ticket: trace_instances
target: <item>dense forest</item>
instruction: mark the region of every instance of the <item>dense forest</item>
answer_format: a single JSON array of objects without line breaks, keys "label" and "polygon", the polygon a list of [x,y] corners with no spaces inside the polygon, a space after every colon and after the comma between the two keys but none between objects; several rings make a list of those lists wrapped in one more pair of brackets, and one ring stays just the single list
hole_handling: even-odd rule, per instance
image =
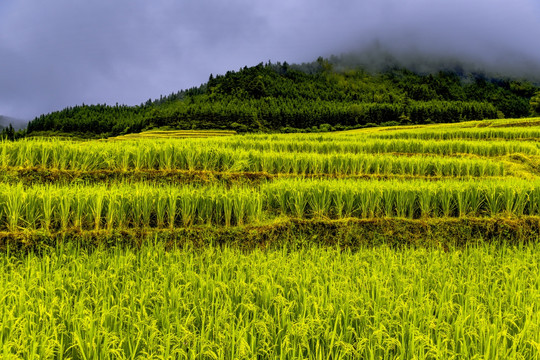
[{"label": "dense forest", "polygon": [[199,87],[181,91],[137,106],[113,105],[84,105],[72,107],[38,117],[28,124],[27,134],[43,132],[72,133],[90,136],[108,136],[129,133],[157,127],[168,127],[180,129],[231,129],[240,132],[267,131],[314,131],[356,128],[380,125],[441,123],[476,119],[529,116],[539,111],[540,88],[527,81],[489,78],[480,74],[468,74],[446,71],[430,74],[420,74],[404,69],[395,68],[377,73],[370,73],[361,69],[346,69],[320,57],[316,62],[299,65],[290,65],[286,63],[266,63],[216,76],[210,75],[208,82]]}]

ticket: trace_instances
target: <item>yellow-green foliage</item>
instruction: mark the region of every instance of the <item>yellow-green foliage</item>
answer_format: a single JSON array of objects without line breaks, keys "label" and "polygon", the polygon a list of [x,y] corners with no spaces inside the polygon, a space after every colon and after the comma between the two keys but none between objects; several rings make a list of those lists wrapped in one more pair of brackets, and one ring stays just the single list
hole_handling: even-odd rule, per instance
[{"label": "yellow-green foliage", "polygon": [[[256,135],[236,136],[206,139],[143,139],[118,142],[89,141],[29,140],[0,143],[0,166],[4,169],[34,169],[41,172],[75,171],[73,176],[90,171],[204,171],[276,174],[267,182],[232,186],[216,183],[202,186],[184,185],[121,184],[85,185],[73,181],[73,185],[6,185],[0,188],[0,229],[11,232],[26,230],[50,231],[188,227],[205,224],[232,226],[270,221],[279,216],[334,219],[347,217],[370,218],[386,217],[419,218],[436,217],[537,216],[540,204],[537,157],[540,150],[535,140],[540,130],[535,119],[528,119],[399,128],[388,128],[330,134]],[[369,180],[371,176],[386,176],[401,180],[387,181]],[[345,180],[343,176],[366,176],[361,180]],[[518,180],[511,175],[526,175],[529,181]],[[280,179],[280,175],[293,176],[289,179]],[[153,131],[156,136],[167,132]]]},{"label": "yellow-green foliage", "polygon": [[[540,212],[539,118],[400,128],[379,128],[331,134],[245,135],[199,138],[197,132],[177,133],[172,140],[170,131],[145,133],[119,141],[67,141],[39,139],[0,143],[0,249],[0,359],[497,359],[540,359],[540,248],[536,243]],[[250,249],[262,247],[281,236],[300,251],[288,249],[245,252],[212,245],[224,241],[251,242]],[[529,241],[529,245],[515,248],[499,244],[440,250],[433,244],[469,244],[499,237],[510,242]],[[139,248],[83,248],[91,241],[142,245],[152,233],[156,240]],[[431,244],[432,248],[361,248],[368,237],[372,243]],[[33,241],[42,241],[39,255],[13,256],[11,250],[26,251]],[[202,245],[199,249],[164,250],[161,243]],[[164,174],[200,176],[198,184],[178,181]],[[339,249],[313,248],[312,243],[341,245]],[[460,238],[437,242],[449,231]],[[71,178],[64,183],[55,183],[57,174]],[[134,174],[150,175],[143,178],[156,181],[139,182]],[[342,240],[357,249],[353,254],[342,245]],[[110,174],[124,174],[122,183]]]},{"label": "yellow-green foliage", "polygon": [[231,136],[237,133],[235,131],[227,130],[151,130],[138,133],[133,133],[125,135],[109,138],[109,140],[118,140],[141,139],[152,139],[175,138],[201,138],[223,136]]},{"label": "yellow-green foliage", "polygon": [[[370,143],[361,142],[325,143],[313,141],[297,142],[291,139],[286,142],[268,140],[260,141],[255,139],[226,142],[217,145],[213,142],[159,141],[141,141],[125,143],[98,143],[94,142],[82,143],[59,141],[23,141],[15,143],[0,143],[0,163],[3,167],[30,168],[36,167],[48,169],[87,171],[100,170],[147,170],[151,169],[164,170],[195,170],[280,173],[291,174],[333,174],[338,175],[387,174],[402,174],[428,176],[501,176],[505,174],[504,166],[490,159],[422,156],[422,155],[401,157],[390,154],[379,154],[393,151],[426,153],[435,149],[424,149],[422,144],[412,144],[413,149],[405,149],[400,142],[375,141]],[[490,147],[480,143],[473,145],[498,155],[516,152],[507,143]],[[526,153],[537,153],[537,147],[526,149],[518,142],[519,149]],[[468,148],[462,151],[480,153],[484,151],[471,149],[469,143],[464,143]],[[447,151],[454,153],[456,149]],[[438,143],[439,150],[443,147]]]},{"label": "yellow-green foliage", "polygon": [[365,249],[352,253],[338,249],[308,249],[296,251],[255,251],[248,253],[227,249],[175,250],[166,252],[155,243],[138,250],[97,250],[91,253],[73,248],[62,248],[40,256],[32,255],[19,259],[4,256],[0,257],[0,291],[2,295],[0,353],[2,359],[320,359],[537,359],[540,355],[540,267],[540,249],[537,244],[519,248],[493,245],[446,252],[435,249],[408,249],[392,250],[385,247]]},{"label": "yellow-green foliage", "polygon": [[160,227],[186,227],[203,224],[228,226],[262,222],[283,215],[305,218],[328,218],[337,219],[350,217],[363,218],[388,217],[413,218],[474,216],[472,217],[540,215],[540,181],[498,180],[468,181],[430,181],[320,180],[284,179],[262,184],[258,188],[239,186],[227,187],[215,185],[206,186],[162,187],[145,184],[105,186],[75,186],[37,185],[26,189],[21,186],[7,185],[0,189],[0,230],[9,231],[25,230],[64,231],[75,228],[81,230],[118,229]]}]

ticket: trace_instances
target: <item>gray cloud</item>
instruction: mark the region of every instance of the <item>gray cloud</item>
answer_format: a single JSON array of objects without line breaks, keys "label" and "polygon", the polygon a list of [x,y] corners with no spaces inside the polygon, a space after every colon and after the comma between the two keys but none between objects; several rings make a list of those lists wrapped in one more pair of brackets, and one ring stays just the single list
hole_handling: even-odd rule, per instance
[{"label": "gray cloud", "polygon": [[304,0],[275,0],[271,2],[260,2],[249,0],[114,0],[51,0],[46,2],[35,0],[5,0],[0,3],[0,114],[29,119],[37,115],[81,103],[116,103],[137,104],[164,94],[198,85],[206,81],[210,73],[222,73],[268,60],[295,62],[311,61],[317,57],[369,48],[375,41],[397,57],[411,62],[418,62],[418,54],[426,54],[430,58],[459,58],[480,68],[509,71],[518,76],[540,76],[540,49],[537,45],[540,34],[540,6],[536,0]]}]

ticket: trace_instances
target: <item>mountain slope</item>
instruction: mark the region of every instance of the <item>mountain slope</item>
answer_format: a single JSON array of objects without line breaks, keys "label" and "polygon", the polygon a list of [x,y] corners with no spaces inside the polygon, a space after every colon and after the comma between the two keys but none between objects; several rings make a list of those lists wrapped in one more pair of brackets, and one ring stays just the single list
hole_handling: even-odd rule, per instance
[{"label": "mountain slope", "polygon": [[140,131],[144,129],[167,126],[179,129],[229,129],[239,131],[287,131],[293,129],[312,130],[322,128],[346,129],[383,124],[436,123],[502,117],[524,117],[530,114],[530,98],[540,89],[529,82],[497,78],[489,78],[481,74],[442,71],[430,74],[419,74],[403,69],[390,69],[377,73],[369,73],[361,69],[350,68],[320,58],[315,62],[301,65],[275,64],[262,64],[217,76],[210,75],[209,81],[197,88],[182,91],[133,107],[128,106],[86,105],[69,108],[36,118],[28,125],[28,132],[48,131],[84,133],[101,136],[116,135]]}]

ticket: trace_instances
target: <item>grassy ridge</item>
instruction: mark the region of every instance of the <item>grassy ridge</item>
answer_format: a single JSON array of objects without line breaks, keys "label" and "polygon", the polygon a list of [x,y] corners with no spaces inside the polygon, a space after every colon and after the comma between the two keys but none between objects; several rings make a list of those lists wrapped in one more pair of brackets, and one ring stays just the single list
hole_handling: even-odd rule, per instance
[{"label": "grassy ridge", "polygon": [[137,249],[146,244],[161,243],[168,249],[186,246],[195,249],[212,247],[218,249],[223,246],[249,251],[256,249],[280,249],[284,248],[294,250],[312,246],[335,247],[355,251],[361,248],[385,245],[396,249],[412,247],[439,248],[447,250],[484,244],[515,245],[534,244],[539,241],[540,221],[539,216],[524,216],[518,217],[497,216],[489,217],[423,218],[419,219],[397,218],[373,218],[369,219],[347,218],[334,220],[330,219],[302,219],[286,217],[279,217],[270,222],[258,224],[253,223],[240,226],[209,226],[205,224],[174,228],[137,228],[86,230],[71,228],[67,230],[41,230],[16,232],[0,231],[0,251],[20,256],[29,252],[47,253],[56,248],[61,244],[70,243],[91,251],[99,246],[112,247],[126,247]]},{"label": "grassy ridge", "polygon": [[108,140],[118,140],[141,139],[160,139],[167,138],[165,139],[174,138],[202,138],[222,136],[231,136],[236,134],[236,132],[231,130],[151,130],[138,133],[127,134],[110,138]]}]

